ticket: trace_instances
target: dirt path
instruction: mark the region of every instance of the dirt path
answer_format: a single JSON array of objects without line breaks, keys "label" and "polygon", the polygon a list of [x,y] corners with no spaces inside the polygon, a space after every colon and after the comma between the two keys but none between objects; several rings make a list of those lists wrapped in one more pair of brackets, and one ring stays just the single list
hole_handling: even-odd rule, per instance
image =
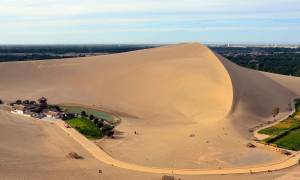
[{"label": "dirt path", "polygon": [[261,172],[265,172],[278,170],[286,168],[293,166],[297,164],[300,157],[300,153],[297,153],[289,157],[284,160],[277,163],[273,163],[268,165],[259,165],[251,167],[232,168],[216,169],[180,169],[160,168],[150,167],[139,165],[128,163],[114,159],[106,153],[104,151],[91,141],[87,139],[74,129],[72,128],[64,128],[64,121],[59,120],[55,123],[60,127],[80,144],[97,159],[104,163],[117,167],[129,170],[151,173],[169,174],[188,175],[199,175],[233,174],[254,173]]}]

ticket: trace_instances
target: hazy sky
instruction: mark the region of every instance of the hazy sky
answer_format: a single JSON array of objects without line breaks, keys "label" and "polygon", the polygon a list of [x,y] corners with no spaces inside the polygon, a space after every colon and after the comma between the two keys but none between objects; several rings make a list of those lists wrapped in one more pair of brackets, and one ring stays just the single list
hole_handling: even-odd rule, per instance
[{"label": "hazy sky", "polygon": [[206,43],[300,43],[300,0],[0,0],[0,44],[53,43],[170,43],[192,41],[196,41]]}]

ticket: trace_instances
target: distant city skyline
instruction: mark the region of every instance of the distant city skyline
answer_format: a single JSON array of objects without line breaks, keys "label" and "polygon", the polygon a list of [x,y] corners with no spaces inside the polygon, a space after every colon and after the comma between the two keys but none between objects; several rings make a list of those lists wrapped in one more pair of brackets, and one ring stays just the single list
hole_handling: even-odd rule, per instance
[{"label": "distant city skyline", "polygon": [[186,42],[199,42],[207,44],[300,44],[300,11],[299,0],[254,0],[250,1],[230,0],[212,0],[208,1],[190,0],[183,1],[175,0],[88,0],[84,1],[74,0],[0,0],[0,21],[1,25],[0,32],[0,44],[164,44]]}]

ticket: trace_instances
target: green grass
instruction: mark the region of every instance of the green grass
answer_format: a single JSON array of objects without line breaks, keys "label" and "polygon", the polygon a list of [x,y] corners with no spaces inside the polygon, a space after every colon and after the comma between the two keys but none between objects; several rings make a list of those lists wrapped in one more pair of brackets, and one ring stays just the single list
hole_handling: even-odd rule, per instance
[{"label": "green grass", "polygon": [[259,131],[259,133],[268,135],[271,136],[265,139],[262,142],[274,144],[278,146],[279,147],[292,150],[300,150],[300,101],[296,100],[295,106],[296,112],[289,117],[277,124],[271,127],[266,128]]},{"label": "green grass", "polygon": [[60,107],[67,110],[69,112],[74,113],[81,114],[82,111],[84,111],[89,115],[93,115],[99,118],[105,119],[108,122],[112,124],[114,124],[118,123],[118,122],[117,118],[107,113],[97,110],[89,108],[82,107],[76,106],[67,106],[61,105]]},{"label": "green grass", "polygon": [[70,126],[74,128],[85,136],[90,139],[98,139],[102,137],[103,137],[102,131],[91,121],[85,118],[72,118],[74,119],[66,120],[66,121]]},{"label": "green grass", "polygon": [[297,151],[300,150],[300,129],[296,129],[296,130],[290,132],[285,136],[273,142],[275,144],[279,147],[282,148],[293,150]]},{"label": "green grass", "polygon": [[283,132],[287,130],[288,130],[292,129],[300,125],[300,119],[298,118],[290,117],[286,119],[275,125],[271,127],[260,130],[259,133],[269,135],[278,135]]}]

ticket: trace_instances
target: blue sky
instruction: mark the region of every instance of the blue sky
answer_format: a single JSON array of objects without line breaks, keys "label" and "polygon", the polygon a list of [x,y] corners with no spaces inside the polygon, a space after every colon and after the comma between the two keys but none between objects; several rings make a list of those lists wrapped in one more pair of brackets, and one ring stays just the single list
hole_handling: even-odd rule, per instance
[{"label": "blue sky", "polygon": [[207,43],[300,43],[300,0],[186,0],[0,0],[0,44],[85,44],[96,43],[100,44],[129,43],[173,43],[193,41]]}]

